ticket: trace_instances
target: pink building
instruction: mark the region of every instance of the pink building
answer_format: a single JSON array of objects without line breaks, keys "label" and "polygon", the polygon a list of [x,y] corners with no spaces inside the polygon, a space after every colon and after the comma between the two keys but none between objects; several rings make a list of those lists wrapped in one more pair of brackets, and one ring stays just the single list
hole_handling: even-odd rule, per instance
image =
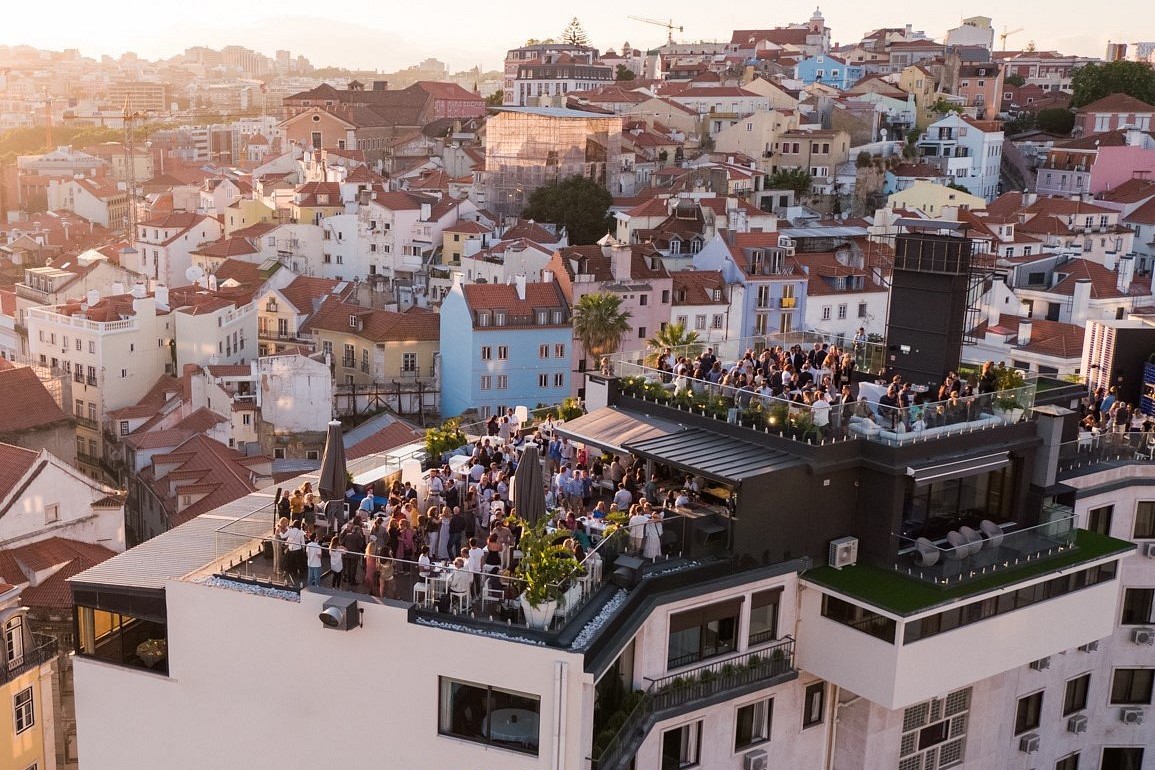
[{"label": "pink building", "polygon": [[[570,307],[575,307],[583,295],[601,292],[612,293],[622,298],[621,309],[630,313],[631,330],[621,340],[620,351],[638,351],[646,349],[646,341],[670,321],[673,282],[661,259],[661,254],[650,244],[623,244],[612,240],[604,245],[575,246],[561,247],[553,256],[546,269],[557,282]],[[586,355],[575,338],[572,348],[577,371],[583,371],[582,362]],[[596,362],[585,360],[586,368],[594,367]]]},{"label": "pink building", "polygon": [[1084,134],[1099,133],[1124,128],[1133,128],[1143,131],[1150,131],[1155,115],[1155,107],[1127,94],[1117,93],[1100,99],[1077,110],[1076,115],[1075,132]]},{"label": "pink building", "polygon": [[1101,147],[1090,171],[1090,192],[1094,194],[1113,189],[1137,175],[1145,174],[1150,178],[1155,176],[1155,140],[1148,133],[1128,132],[1135,135],[1136,143],[1123,146]]}]

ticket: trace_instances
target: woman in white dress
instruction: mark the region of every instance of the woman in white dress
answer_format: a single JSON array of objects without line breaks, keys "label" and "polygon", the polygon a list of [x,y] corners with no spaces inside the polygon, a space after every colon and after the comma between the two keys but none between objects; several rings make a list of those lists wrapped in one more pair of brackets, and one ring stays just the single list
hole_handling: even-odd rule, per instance
[{"label": "woman in white dress", "polygon": [[655,513],[645,525],[644,529],[642,557],[648,559],[655,559],[661,555],[662,521],[660,514]]}]

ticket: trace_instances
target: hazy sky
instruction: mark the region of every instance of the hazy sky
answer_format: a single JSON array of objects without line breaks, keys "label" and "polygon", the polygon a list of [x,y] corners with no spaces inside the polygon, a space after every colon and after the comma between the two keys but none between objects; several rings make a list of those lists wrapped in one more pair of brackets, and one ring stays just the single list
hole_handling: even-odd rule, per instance
[{"label": "hazy sky", "polygon": [[[88,56],[131,50],[147,58],[168,57],[190,46],[240,44],[270,55],[280,47],[308,57],[313,64],[391,70],[434,56],[458,71],[479,64],[488,69],[499,67],[505,50],[529,39],[557,36],[569,20],[574,4],[557,11],[548,3],[528,3],[523,0],[437,0],[421,2],[390,0],[342,0],[328,3],[315,0],[119,0],[107,4],[85,0],[60,0],[52,4],[6,2],[0,44],[26,44],[49,49],[78,48]],[[1018,3],[902,4],[837,0],[821,6],[836,43],[853,42],[873,28],[906,24],[939,39],[965,15],[992,15],[996,29],[1025,27],[1008,41],[1012,50],[1034,40],[1039,48],[1101,57],[1107,41],[1155,40],[1155,17],[1148,0],[1119,0],[1092,5],[1074,0],[1022,0]],[[654,47],[665,40],[664,29],[628,19],[627,15],[671,18],[685,30],[675,37],[681,40],[729,40],[730,29],[770,27],[809,19],[814,4],[790,0],[770,6],[751,2],[704,3],[699,0],[642,0],[630,4],[612,0],[588,0],[576,6],[593,45],[603,49],[628,41],[636,47]]]}]

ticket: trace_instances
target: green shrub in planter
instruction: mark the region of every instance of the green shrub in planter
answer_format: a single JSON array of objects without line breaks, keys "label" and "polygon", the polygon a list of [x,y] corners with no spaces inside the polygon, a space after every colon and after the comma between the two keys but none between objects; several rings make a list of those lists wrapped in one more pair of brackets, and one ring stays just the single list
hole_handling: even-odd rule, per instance
[{"label": "green shrub in planter", "polygon": [[763,661],[761,657],[757,655],[752,655],[748,661],[748,665],[751,669],[755,669],[761,666]]}]

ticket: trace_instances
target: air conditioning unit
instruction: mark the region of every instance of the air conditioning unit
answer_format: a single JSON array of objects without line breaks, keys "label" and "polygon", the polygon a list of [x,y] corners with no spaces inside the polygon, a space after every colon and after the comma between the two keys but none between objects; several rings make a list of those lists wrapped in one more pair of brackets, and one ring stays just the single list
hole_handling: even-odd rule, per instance
[{"label": "air conditioning unit", "polygon": [[1155,642],[1155,629],[1149,628],[1134,628],[1131,633],[1131,641],[1135,644],[1139,645],[1152,646]]},{"label": "air conditioning unit", "polygon": [[1093,641],[1083,645],[1079,646],[1077,650],[1087,653],[1089,653],[1097,651],[1099,647],[1099,641]]},{"label": "air conditioning unit", "polygon": [[1139,545],[1139,553],[1147,558],[1155,558],[1155,542],[1147,542]]},{"label": "air conditioning unit", "polygon": [[1079,734],[1086,732],[1088,725],[1088,719],[1085,715],[1079,714],[1070,718],[1067,723],[1067,730],[1072,733]]},{"label": "air conditioning unit", "polygon": [[1125,724],[1140,725],[1143,723],[1144,713],[1143,709],[1139,708],[1125,708],[1120,711],[1120,720]]},{"label": "air conditioning unit", "polygon": [[1050,669],[1050,657],[1048,656],[1029,663],[1031,669],[1038,671],[1044,671]]},{"label": "air conditioning unit", "polygon": [[766,750],[758,750],[750,751],[743,755],[743,770],[767,770],[768,766],[768,756]]},{"label": "air conditioning unit", "polygon": [[838,569],[856,564],[858,548],[858,538],[852,537],[844,537],[830,541],[828,565]]},{"label": "air conditioning unit", "polygon": [[1036,733],[1031,733],[1020,737],[1019,750],[1024,753],[1035,753],[1039,751],[1040,747],[1040,736]]}]

